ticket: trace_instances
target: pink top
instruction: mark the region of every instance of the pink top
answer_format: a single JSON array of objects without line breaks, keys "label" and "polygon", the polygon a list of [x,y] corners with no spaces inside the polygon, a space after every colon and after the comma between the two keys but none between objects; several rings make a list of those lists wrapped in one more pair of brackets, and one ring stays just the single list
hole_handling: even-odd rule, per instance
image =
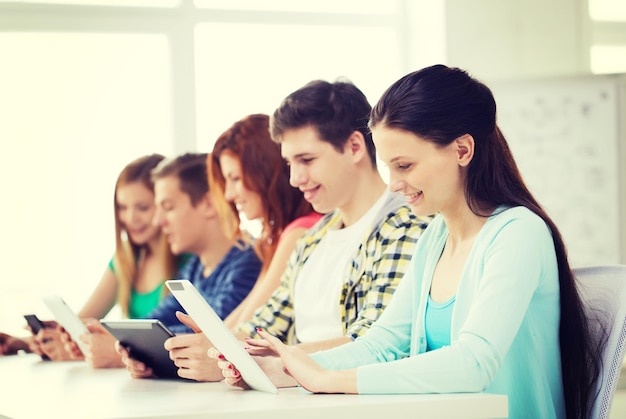
[{"label": "pink top", "polygon": [[308,214],[295,219],[285,227],[281,236],[287,232],[295,228],[303,228],[308,229],[314,225],[323,215],[316,212],[312,212]]}]

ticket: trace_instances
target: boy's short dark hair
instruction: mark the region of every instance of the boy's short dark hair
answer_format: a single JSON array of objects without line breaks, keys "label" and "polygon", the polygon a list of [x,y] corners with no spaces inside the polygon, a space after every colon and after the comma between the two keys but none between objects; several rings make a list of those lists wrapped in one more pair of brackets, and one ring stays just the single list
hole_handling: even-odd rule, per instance
[{"label": "boy's short dark hair", "polygon": [[363,135],[371,162],[376,168],[376,153],[375,148],[368,125],[371,107],[362,91],[349,81],[337,81],[333,83],[321,80],[316,80],[309,83],[287,96],[272,115],[270,127],[272,137],[275,141],[281,143],[283,135],[286,131],[311,126],[318,132],[320,139],[329,143],[338,151],[342,152],[348,138],[355,131],[359,131]]},{"label": "boy's short dark hair", "polygon": [[191,202],[194,206],[208,193],[209,189],[207,175],[207,153],[186,153],[175,158],[163,160],[160,164],[153,169],[151,173],[152,181],[154,182],[159,179],[169,176],[175,176],[179,179],[180,189],[190,197]]}]

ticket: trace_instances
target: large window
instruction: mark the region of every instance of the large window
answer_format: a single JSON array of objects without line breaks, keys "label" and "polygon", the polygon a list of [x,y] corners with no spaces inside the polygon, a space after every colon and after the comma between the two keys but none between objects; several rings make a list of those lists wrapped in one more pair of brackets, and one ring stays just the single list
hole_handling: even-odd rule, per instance
[{"label": "large window", "polygon": [[3,228],[2,253],[5,262],[0,287],[0,330],[14,329],[21,313],[28,311],[44,313],[39,296],[46,291],[59,292],[72,306],[79,307],[104,271],[114,247],[113,220],[113,187],[118,173],[125,164],[139,155],[155,152],[169,154],[173,152],[168,42],[164,35],[48,33],[0,33],[0,54],[3,58],[0,74],[1,153],[0,176],[3,194],[2,217]]},{"label": "large window", "polygon": [[589,15],[591,19],[590,46],[590,65],[592,72],[596,74],[617,73],[626,73],[626,2],[622,0],[588,0],[589,11]]},{"label": "large window", "polygon": [[[4,273],[0,282],[0,331],[23,333],[21,315],[29,311],[47,317],[39,296],[48,291],[59,293],[78,311],[100,277],[114,251],[112,191],[117,174],[126,163],[140,155],[156,152],[172,155],[188,151],[210,151],[217,135],[239,118],[254,112],[271,113],[283,97],[312,79],[347,78],[359,86],[373,103],[392,80],[415,67],[442,61],[443,51],[434,47],[420,55],[407,52],[421,44],[412,37],[417,31],[429,30],[429,36],[421,46],[443,46],[441,3],[422,0],[416,2],[364,0],[336,1],[148,0],[51,0],[12,2],[0,1],[0,119],[0,171],[4,201],[2,206]],[[412,7],[418,2],[423,5],[418,14]]]},{"label": "large window", "polygon": [[[398,45],[397,32],[390,28],[365,27],[305,26],[274,24],[246,24],[202,23],[196,27],[196,65],[198,149],[209,151],[218,135],[235,121],[250,113],[271,113],[285,96],[311,80],[322,79],[333,81],[339,78],[350,80],[363,90],[371,103],[375,102],[386,87],[401,75],[402,67],[398,49],[389,46]],[[228,39],[227,43],[215,42],[216,39]]]}]

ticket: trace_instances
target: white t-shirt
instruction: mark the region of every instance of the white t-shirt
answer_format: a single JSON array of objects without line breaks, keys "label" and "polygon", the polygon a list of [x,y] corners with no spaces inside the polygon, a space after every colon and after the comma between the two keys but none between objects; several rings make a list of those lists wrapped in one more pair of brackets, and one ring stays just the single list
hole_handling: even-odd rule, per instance
[{"label": "white t-shirt", "polygon": [[348,267],[360,244],[371,230],[373,220],[390,193],[387,189],[371,208],[353,225],[339,229],[330,229],[313,251],[304,265],[295,281],[294,292],[294,312],[296,321],[295,330],[297,339],[301,342],[311,342],[339,337],[343,336],[339,303],[342,286],[347,280],[346,276],[349,272]]}]

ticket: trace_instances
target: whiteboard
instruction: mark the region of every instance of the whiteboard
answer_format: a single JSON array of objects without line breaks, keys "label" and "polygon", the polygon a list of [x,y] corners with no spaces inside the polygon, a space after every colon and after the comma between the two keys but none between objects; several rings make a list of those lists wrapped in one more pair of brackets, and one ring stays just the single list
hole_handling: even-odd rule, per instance
[{"label": "whiteboard", "polygon": [[490,84],[498,106],[498,123],[509,144],[527,186],[557,225],[564,239],[572,266],[622,263],[624,210],[622,203],[623,184],[620,154],[626,143],[622,129],[625,109],[623,101],[624,76],[606,75]]}]

